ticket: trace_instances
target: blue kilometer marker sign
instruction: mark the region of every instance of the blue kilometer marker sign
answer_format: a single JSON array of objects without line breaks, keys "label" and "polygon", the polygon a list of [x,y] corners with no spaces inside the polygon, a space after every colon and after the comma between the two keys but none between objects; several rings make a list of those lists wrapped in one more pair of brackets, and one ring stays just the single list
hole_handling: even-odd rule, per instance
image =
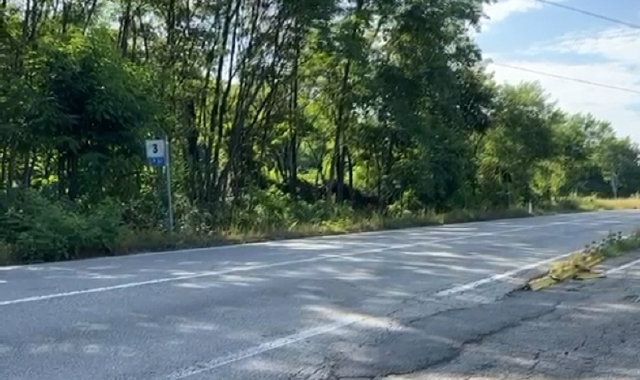
[{"label": "blue kilometer marker sign", "polygon": [[166,166],[166,157],[165,140],[146,140],[146,153],[148,164],[152,166]]},{"label": "blue kilometer marker sign", "polygon": [[163,167],[166,177],[166,181],[165,181],[167,189],[166,196],[167,194],[167,212],[168,222],[167,226],[169,231],[172,231],[174,223],[173,216],[173,207],[171,183],[171,172],[169,158],[170,160],[169,149],[169,142],[165,139],[157,139],[153,140],[145,140],[147,161],[150,166],[159,167]]}]

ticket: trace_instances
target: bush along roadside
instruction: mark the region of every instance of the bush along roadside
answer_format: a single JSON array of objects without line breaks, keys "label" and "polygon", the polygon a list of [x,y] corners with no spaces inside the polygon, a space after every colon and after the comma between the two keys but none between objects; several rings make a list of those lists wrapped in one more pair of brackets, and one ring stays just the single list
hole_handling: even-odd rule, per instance
[{"label": "bush along roadside", "polygon": [[606,259],[617,257],[628,252],[640,249],[640,230],[637,230],[626,236],[619,232],[615,233],[611,232],[599,242],[593,241],[581,250],[570,255],[566,260],[562,260],[555,262],[547,272],[542,275],[531,280],[527,284],[526,289],[535,291],[547,288],[561,282],[572,279],[583,279],[603,277],[603,273],[595,270],[594,267]]},{"label": "bush along roadside", "polygon": [[[27,191],[19,193],[10,203],[0,201],[0,265],[27,264],[73,260],[102,256],[133,254],[143,252],[197,248],[264,241],[380,230],[388,230],[467,222],[527,217],[532,215],[522,209],[488,210],[480,211],[458,210],[443,214],[429,212],[373,213],[360,213],[346,208],[327,211],[323,208],[316,212],[305,213],[300,211],[301,205],[288,205],[266,211],[263,219],[256,214],[251,224],[241,222],[215,227],[211,221],[180,221],[173,233],[168,233],[160,226],[139,227],[127,222],[120,207],[116,203],[105,201],[87,210],[71,204],[46,199],[37,193]],[[277,215],[286,215],[278,220],[274,220]]]},{"label": "bush along roadside", "polygon": [[382,211],[363,211],[344,205],[294,201],[281,194],[270,192],[262,195],[260,207],[249,206],[240,213],[222,209],[215,212],[181,206],[176,214],[176,226],[171,234],[162,226],[162,212],[153,207],[153,202],[128,204],[107,199],[94,203],[80,201],[70,202],[53,198],[28,189],[15,189],[9,194],[0,192],[0,265],[25,264],[83,259],[100,256],[133,254],[143,252],[188,249],[265,241],[380,230],[387,230],[431,226],[456,223],[526,217],[542,214],[580,210],[580,198],[569,199],[557,204],[536,205],[533,215],[525,208],[466,210],[455,209],[446,213],[436,213],[423,209],[408,210],[395,204]]}]

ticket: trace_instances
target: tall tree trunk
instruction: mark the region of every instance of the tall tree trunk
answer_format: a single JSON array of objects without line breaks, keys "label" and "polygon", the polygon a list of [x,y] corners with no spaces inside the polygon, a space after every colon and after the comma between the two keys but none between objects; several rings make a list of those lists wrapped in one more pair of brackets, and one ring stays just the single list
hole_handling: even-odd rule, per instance
[{"label": "tall tree trunk", "polygon": [[291,102],[291,109],[292,117],[289,124],[290,126],[290,150],[289,159],[290,172],[289,181],[290,193],[293,197],[297,197],[297,192],[298,172],[297,174],[298,164],[297,159],[298,145],[299,113],[299,68],[302,39],[302,33],[299,29],[298,22],[296,19],[296,25],[295,56],[293,65],[292,76],[293,80]]}]

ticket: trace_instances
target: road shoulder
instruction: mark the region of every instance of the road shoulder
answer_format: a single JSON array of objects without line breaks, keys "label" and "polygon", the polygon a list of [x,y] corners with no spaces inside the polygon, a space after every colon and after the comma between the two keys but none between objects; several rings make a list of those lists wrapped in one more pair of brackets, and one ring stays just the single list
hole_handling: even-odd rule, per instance
[{"label": "road shoulder", "polygon": [[[493,311],[483,313],[480,309],[467,312],[463,317],[451,315],[451,330],[464,331],[471,323],[476,327],[486,325],[488,316],[497,322],[503,314],[516,313],[510,323],[499,323],[500,329],[485,329],[485,335],[464,335],[465,339],[457,340],[458,348],[456,353],[440,364],[412,372],[380,377],[389,380],[481,380],[555,380],[572,378],[630,380],[640,378],[640,365],[637,359],[640,343],[635,337],[640,336],[640,265],[624,267],[640,258],[639,253],[608,261],[602,268],[611,273],[605,278],[578,282],[572,281],[541,292],[516,292],[487,307]],[[422,350],[426,353],[430,350],[426,347]]]}]

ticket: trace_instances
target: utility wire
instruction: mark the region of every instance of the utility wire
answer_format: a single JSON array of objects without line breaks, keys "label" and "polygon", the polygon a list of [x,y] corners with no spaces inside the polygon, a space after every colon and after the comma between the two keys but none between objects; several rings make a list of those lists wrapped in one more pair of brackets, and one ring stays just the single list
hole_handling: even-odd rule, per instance
[{"label": "utility wire", "polygon": [[640,24],[636,24],[606,16],[570,6],[555,2],[546,0],[534,0],[540,3],[548,5],[553,6],[567,10],[585,15],[603,20],[614,23],[622,25],[636,29],[640,29]]},{"label": "utility wire", "polygon": [[640,94],[640,90],[635,90],[628,88],[616,86],[609,85],[602,83],[596,82],[555,74],[530,69],[513,65],[506,64],[493,62],[489,62],[493,65],[512,69],[544,76],[565,80],[598,87],[621,91],[636,94]]},{"label": "utility wire", "polygon": [[[513,65],[491,62],[493,65],[512,69],[516,70],[554,78],[588,85],[598,87],[616,90],[636,94],[640,94],[640,90],[635,90],[627,88],[600,83],[582,79],[569,77],[551,73],[534,70]],[[617,19],[600,14],[581,9],[556,2],[547,0],[534,0],[543,4],[552,6],[603,20],[635,29],[640,29],[640,24],[636,24],[629,22]]]}]

